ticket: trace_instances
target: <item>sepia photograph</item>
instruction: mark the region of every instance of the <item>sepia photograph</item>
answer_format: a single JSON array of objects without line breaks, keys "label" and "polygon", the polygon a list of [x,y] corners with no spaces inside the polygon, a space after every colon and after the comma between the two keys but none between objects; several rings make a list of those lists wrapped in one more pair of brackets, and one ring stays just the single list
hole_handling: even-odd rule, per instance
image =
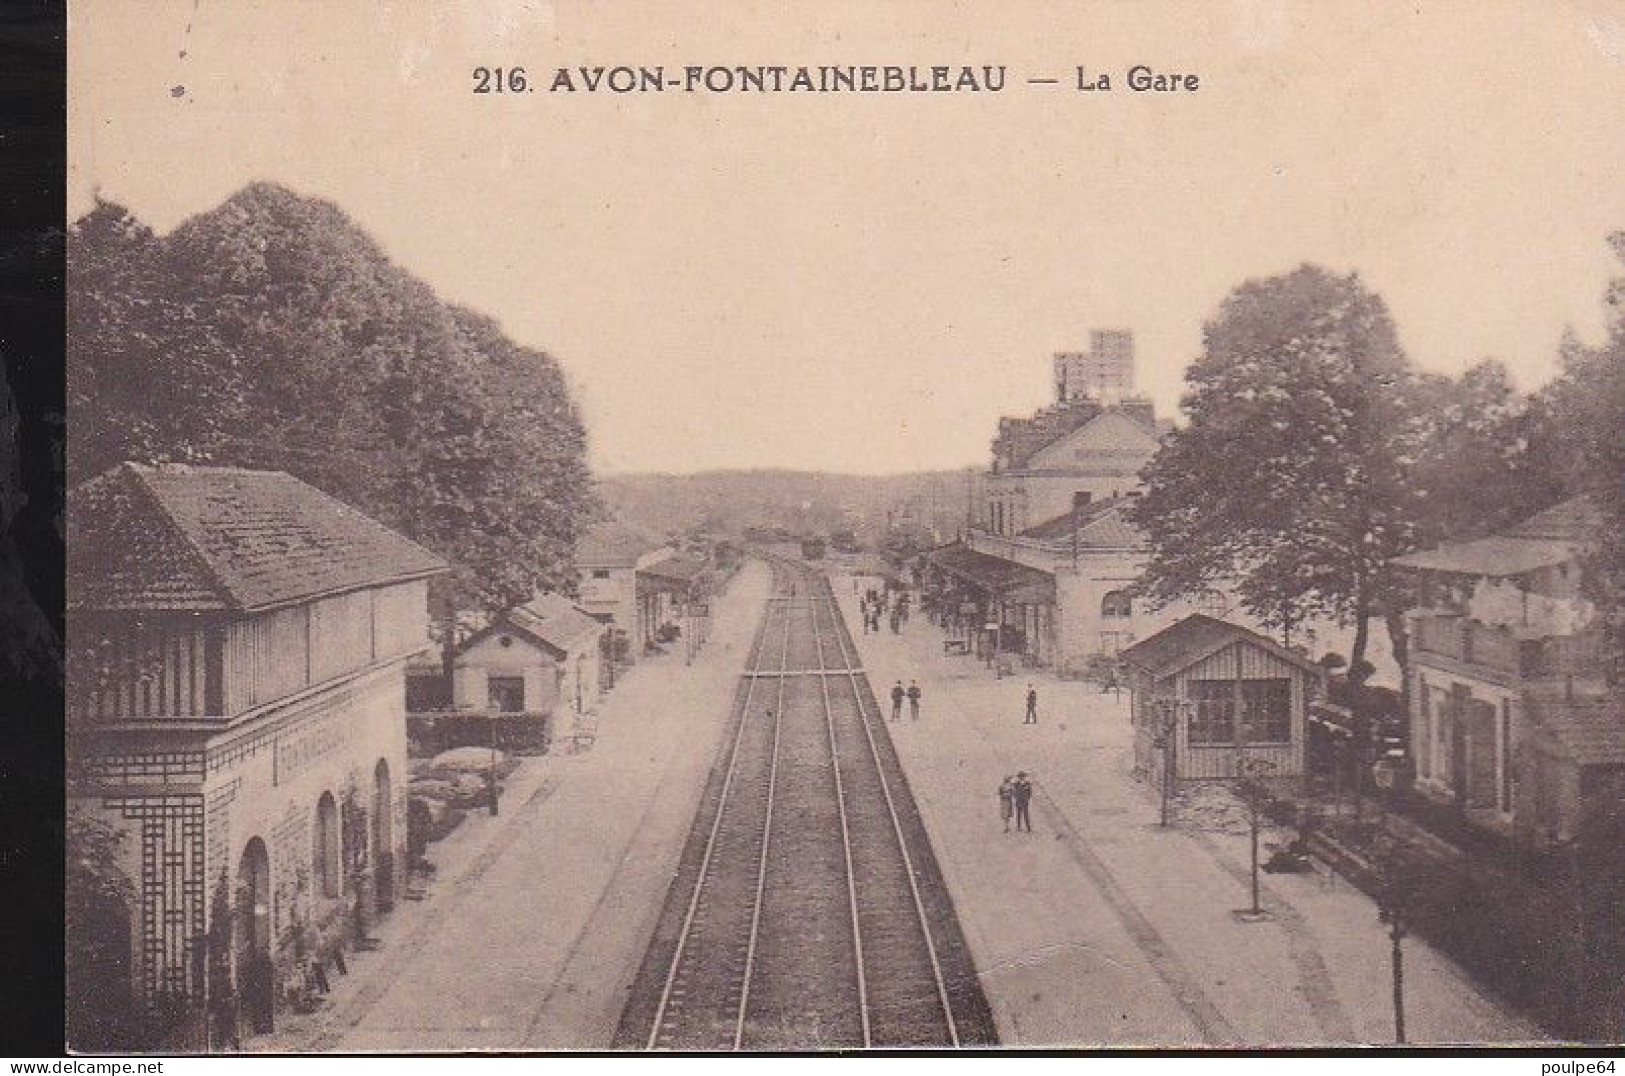
[{"label": "sepia photograph", "polygon": [[66,351],[62,461],[66,1051],[77,1056],[1199,1051],[1609,1047],[1625,1042],[1625,13],[1620,0],[1211,0],[827,0],[74,0],[67,6]]}]

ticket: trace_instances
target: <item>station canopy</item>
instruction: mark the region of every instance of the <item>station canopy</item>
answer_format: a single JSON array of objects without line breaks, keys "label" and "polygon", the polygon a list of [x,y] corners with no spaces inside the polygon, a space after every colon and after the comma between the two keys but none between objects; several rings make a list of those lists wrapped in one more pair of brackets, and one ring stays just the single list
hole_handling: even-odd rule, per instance
[{"label": "station canopy", "polygon": [[952,577],[1003,602],[1032,605],[1053,603],[1055,596],[1054,576],[1050,573],[999,557],[975,550],[960,542],[926,552],[925,557],[930,564]]},{"label": "station canopy", "polygon": [[705,563],[695,558],[678,555],[671,555],[636,571],[636,589],[641,594],[663,592],[675,594],[686,594],[706,569]]}]

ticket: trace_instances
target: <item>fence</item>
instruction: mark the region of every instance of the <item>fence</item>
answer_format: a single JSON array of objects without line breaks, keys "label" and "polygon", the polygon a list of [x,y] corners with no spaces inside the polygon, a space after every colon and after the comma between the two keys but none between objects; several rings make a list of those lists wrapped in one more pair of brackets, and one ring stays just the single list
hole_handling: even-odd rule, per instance
[{"label": "fence", "polygon": [[[1524,856],[1514,865],[1463,852],[1430,835],[1419,832],[1404,840],[1407,850],[1404,886],[1407,918],[1415,932],[1455,960],[1493,992],[1564,1039],[1611,1043],[1625,1038],[1625,857],[1616,841],[1542,857]],[[1364,891],[1375,895],[1383,884],[1381,844],[1415,825],[1391,815],[1382,821],[1324,818],[1312,840],[1314,850]]]},{"label": "fence", "polygon": [[508,753],[533,756],[548,754],[553,738],[553,714],[543,712],[492,713],[481,711],[439,711],[407,714],[407,731],[413,757],[430,757],[452,748],[468,746],[489,747]]}]

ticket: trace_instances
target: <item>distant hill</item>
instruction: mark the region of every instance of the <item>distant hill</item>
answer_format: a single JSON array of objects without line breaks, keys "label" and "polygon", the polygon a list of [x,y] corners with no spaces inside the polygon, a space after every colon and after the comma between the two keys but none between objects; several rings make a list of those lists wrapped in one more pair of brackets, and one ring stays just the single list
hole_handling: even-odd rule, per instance
[{"label": "distant hill", "polygon": [[778,470],[729,470],[686,475],[634,474],[599,477],[596,490],[603,503],[621,522],[659,535],[701,527],[720,533],[738,535],[748,527],[781,527],[794,534],[829,534],[842,529],[852,530],[865,544],[875,542],[890,525],[920,529],[950,540],[965,520],[972,472],[966,470],[873,476]]}]

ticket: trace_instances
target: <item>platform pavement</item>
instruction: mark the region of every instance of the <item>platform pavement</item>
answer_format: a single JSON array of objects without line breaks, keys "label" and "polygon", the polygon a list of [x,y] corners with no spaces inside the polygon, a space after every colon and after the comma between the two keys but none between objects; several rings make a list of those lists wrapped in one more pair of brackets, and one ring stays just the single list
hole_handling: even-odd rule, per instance
[{"label": "platform pavement", "polygon": [[737,681],[771,586],[769,569],[753,563],[742,570],[715,605],[712,636],[690,666],[676,651],[637,663],[599,704],[596,744],[581,754],[526,760],[508,782],[497,818],[476,814],[431,850],[437,874],[425,901],[403,903],[376,931],[378,950],[356,954],[321,1011],[284,1018],[276,1033],[245,1042],[250,1052],[577,1049],[608,1049],[629,988],[663,901],[732,705]]},{"label": "platform pavement", "polygon": [[[1388,936],[1369,897],[1328,876],[1266,875],[1260,900],[1270,919],[1243,923],[1232,913],[1250,904],[1247,838],[1223,817],[1194,807],[1167,829],[1159,828],[1156,794],[1132,777],[1127,699],[1030,669],[1000,680],[973,656],[944,656],[941,631],[918,615],[898,635],[862,633],[851,581],[837,575],[833,586],[886,717],[891,684],[916,679],[924,694],[920,720],[889,723],[1005,1044],[1018,1046],[1305,1044],[1392,1043],[1393,1021]],[[1407,1032],[1411,1043],[1538,1041],[1538,1029],[1483,994],[1454,964],[1413,936],[1405,941]],[[1033,834],[1003,834],[995,795],[1000,779],[1021,769],[1034,776]],[[1022,724],[1027,684],[1040,693],[1040,723]]]}]

